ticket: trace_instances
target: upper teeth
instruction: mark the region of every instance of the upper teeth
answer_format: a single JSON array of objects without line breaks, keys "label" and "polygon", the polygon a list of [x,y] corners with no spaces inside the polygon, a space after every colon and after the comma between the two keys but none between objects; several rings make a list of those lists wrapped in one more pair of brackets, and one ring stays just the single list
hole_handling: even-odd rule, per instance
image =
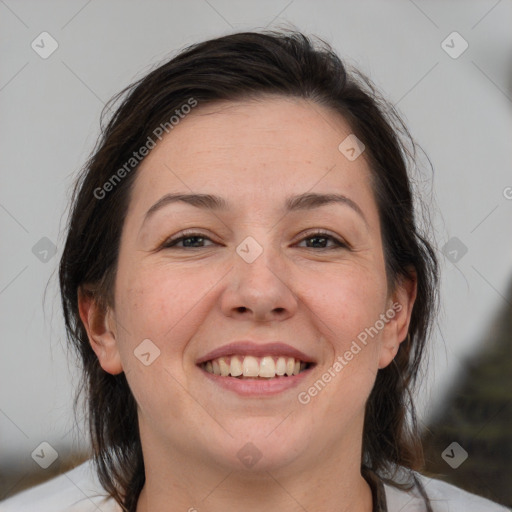
[{"label": "upper teeth", "polygon": [[306,363],[292,357],[287,357],[281,356],[277,357],[269,356],[260,357],[235,355],[228,357],[221,357],[207,362],[200,365],[208,372],[216,375],[237,377],[241,376],[248,377],[260,377],[271,378],[276,376],[286,376],[296,375],[306,368]]}]

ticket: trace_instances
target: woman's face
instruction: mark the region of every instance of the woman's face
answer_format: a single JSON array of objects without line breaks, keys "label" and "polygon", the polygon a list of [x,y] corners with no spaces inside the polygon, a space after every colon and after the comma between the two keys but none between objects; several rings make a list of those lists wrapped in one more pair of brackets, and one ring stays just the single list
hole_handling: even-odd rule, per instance
[{"label": "woman's face", "polygon": [[[370,172],[364,153],[354,160],[349,141],[339,147],[352,130],[339,116],[319,105],[296,99],[269,98],[259,101],[216,104],[197,108],[177,125],[142,162],[135,180],[121,240],[115,288],[115,306],[105,318],[105,330],[92,342],[103,368],[112,373],[124,371],[138,405],[140,429],[145,457],[168,459],[171,455],[231,469],[248,470],[309,467],[340,455],[359,457],[365,404],[379,369],[389,364],[406,334],[414,293],[409,286],[388,290],[378,212],[370,184]],[[172,194],[216,196],[216,201],[195,199],[172,200]]]}]

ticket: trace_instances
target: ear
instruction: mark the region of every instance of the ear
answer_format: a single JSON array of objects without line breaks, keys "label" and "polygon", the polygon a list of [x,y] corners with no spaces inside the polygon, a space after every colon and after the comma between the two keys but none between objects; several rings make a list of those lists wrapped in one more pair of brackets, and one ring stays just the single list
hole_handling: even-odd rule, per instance
[{"label": "ear", "polygon": [[387,318],[392,317],[385,326],[381,339],[381,343],[379,359],[379,369],[387,367],[392,361],[398,352],[399,346],[407,337],[413,308],[417,293],[417,276],[413,269],[406,278],[404,275],[397,283],[394,291],[391,296],[388,304],[388,308],[385,314]]},{"label": "ear", "polygon": [[101,367],[108,373],[115,375],[123,371],[121,360],[117,344],[113,310],[100,304],[94,294],[90,291],[80,287],[78,294],[78,304],[80,317],[87,332],[90,344],[98,359]]}]

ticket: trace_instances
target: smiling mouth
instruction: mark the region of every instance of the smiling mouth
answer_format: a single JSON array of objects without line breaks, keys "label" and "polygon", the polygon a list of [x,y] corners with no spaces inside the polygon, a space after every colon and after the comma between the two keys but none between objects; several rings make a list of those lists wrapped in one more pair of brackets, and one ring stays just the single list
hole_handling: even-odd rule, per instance
[{"label": "smiling mouth", "polygon": [[247,355],[233,355],[228,357],[220,357],[202,363],[198,366],[208,373],[223,377],[231,377],[241,379],[262,379],[266,380],[275,378],[290,377],[297,375],[308,369],[315,364],[303,361],[294,357],[280,356],[270,356],[258,357]]}]

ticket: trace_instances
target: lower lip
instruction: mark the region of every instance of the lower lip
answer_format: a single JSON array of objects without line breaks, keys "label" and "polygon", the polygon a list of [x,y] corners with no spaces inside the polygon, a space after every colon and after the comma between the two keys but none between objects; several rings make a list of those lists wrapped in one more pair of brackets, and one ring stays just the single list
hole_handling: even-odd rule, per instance
[{"label": "lower lip", "polygon": [[309,368],[296,375],[266,379],[257,378],[253,379],[241,379],[233,377],[224,377],[210,373],[200,368],[203,374],[214,383],[228,390],[236,393],[242,396],[268,396],[275,395],[294,388],[302,382],[307,376],[313,368]]}]

